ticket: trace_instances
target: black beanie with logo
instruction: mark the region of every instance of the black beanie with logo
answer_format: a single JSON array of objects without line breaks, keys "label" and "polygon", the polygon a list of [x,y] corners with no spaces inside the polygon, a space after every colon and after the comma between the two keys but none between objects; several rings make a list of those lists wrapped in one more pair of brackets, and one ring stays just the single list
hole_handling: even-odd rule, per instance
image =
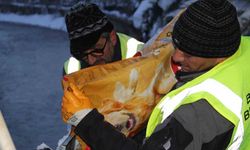
[{"label": "black beanie with logo", "polygon": [[105,32],[110,32],[113,30],[113,26],[111,22],[110,22],[105,14],[100,10],[96,4],[82,2],[78,2],[78,3],[74,5],[66,15],[65,18],[66,25],[70,41],[70,45],[71,53],[73,53],[76,51],[89,49],[91,47],[97,42],[101,34]]},{"label": "black beanie with logo", "polygon": [[227,57],[233,55],[237,50],[240,44],[241,36],[240,26],[238,21],[236,8],[232,4],[226,0],[198,0],[189,6],[186,10],[180,17],[174,25],[172,37],[173,43],[176,47],[185,52],[191,55],[200,57],[211,58],[216,58]]}]

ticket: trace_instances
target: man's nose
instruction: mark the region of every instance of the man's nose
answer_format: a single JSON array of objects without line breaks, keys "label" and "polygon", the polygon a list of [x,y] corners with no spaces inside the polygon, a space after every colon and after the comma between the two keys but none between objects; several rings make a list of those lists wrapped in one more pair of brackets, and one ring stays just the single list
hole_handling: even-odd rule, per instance
[{"label": "man's nose", "polygon": [[181,50],[177,49],[176,49],[173,54],[172,58],[175,63],[179,63],[178,64],[183,62],[184,60],[184,54]]},{"label": "man's nose", "polygon": [[95,64],[97,60],[101,58],[101,56],[92,56],[91,54],[89,55],[88,56],[88,61],[90,65],[91,65]]}]

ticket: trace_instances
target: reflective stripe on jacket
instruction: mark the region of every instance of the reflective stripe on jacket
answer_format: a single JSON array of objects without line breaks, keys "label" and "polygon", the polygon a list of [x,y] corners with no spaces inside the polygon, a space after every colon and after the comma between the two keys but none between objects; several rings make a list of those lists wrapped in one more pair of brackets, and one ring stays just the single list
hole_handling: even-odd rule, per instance
[{"label": "reflective stripe on jacket", "polygon": [[187,83],[182,86],[166,95],[155,108],[150,117],[148,124],[146,133],[146,137],[149,137],[154,131],[157,125],[161,123],[168,117],[178,108],[183,105],[193,103],[201,99],[206,99],[209,104],[219,113],[225,118],[234,124],[235,127],[228,148],[233,150],[238,149],[246,150],[249,146],[248,140],[250,137],[249,129],[250,113],[250,65],[248,65],[249,60],[250,56],[250,37],[242,37],[240,46],[238,50],[235,54],[206,73]]},{"label": "reflective stripe on jacket", "polygon": [[[143,43],[133,38],[121,33],[117,33],[118,36],[120,41],[121,56],[123,60],[124,59],[129,58],[134,56],[138,50],[141,50],[143,46]],[[79,61],[75,58],[74,57],[70,57],[64,64],[64,69],[66,74],[69,74],[77,71],[81,69],[82,67],[80,61]]]}]

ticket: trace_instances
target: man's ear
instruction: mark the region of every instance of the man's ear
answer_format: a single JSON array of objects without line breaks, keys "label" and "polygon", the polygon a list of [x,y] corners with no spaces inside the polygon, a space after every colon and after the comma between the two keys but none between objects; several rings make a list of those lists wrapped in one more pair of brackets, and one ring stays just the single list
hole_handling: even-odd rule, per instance
[{"label": "man's ear", "polygon": [[114,30],[113,29],[110,33],[110,39],[113,45],[115,45],[117,41],[116,31]]}]

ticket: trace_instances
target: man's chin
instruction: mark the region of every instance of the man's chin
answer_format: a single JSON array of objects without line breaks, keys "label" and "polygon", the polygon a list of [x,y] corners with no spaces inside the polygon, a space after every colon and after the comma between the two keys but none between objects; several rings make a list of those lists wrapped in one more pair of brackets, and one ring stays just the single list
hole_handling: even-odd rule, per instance
[{"label": "man's chin", "polygon": [[106,61],[104,60],[99,60],[95,62],[92,66],[99,65],[106,64]]}]

